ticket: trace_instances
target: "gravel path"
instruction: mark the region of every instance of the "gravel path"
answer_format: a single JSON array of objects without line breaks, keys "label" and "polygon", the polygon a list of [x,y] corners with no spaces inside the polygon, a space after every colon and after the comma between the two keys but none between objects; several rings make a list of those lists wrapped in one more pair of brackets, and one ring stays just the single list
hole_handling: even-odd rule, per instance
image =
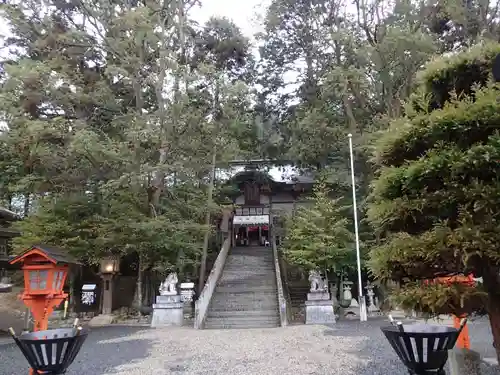
[{"label": "gravel path", "polygon": [[[152,329],[135,327],[108,327],[92,331],[81,352],[67,375],[162,375],[166,374],[185,375],[314,375],[400,375],[406,372],[380,331],[381,320],[369,323],[343,322],[332,327],[320,326],[293,326],[285,329],[207,330],[198,331],[191,328]],[[27,363],[14,345],[2,345],[0,349],[0,375],[17,375],[27,373]],[[497,373],[488,371],[488,375]]]}]

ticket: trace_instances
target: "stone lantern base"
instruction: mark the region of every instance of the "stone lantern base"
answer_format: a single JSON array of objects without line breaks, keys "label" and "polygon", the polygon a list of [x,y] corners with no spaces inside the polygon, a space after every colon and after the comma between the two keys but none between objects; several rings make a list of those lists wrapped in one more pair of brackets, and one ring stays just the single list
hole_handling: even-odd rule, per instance
[{"label": "stone lantern base", "polygon": [[305,303],[306,307],[306,324],[331,324],[336,323],[336,320],[334,312],[333,303],[328,292],[317,291],[319,292],[314,292],[308,293],[308,298]]},{"label": "stone lantern base", "polygon": [[183,303],[180,295],[174,294],[176,295],[161,295],[156,297],[156,304],[153,304],[153,313],[151,325],[152,327],[173,326],[182,326],[184,318],[183,313]]}]

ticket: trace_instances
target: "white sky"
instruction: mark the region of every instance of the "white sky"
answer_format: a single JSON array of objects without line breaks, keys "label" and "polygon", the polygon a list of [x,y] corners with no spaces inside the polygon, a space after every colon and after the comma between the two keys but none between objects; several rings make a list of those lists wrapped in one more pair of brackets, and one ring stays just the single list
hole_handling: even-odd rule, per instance
[{"label": "white sky", "polygon": [[247,37],[252,37],[256,32],[260,31],[258,17],[263,15],[265,8],[270,2],[270,0],[201,0],[202,6],[201,8],[193,9],[191,15],[202,24],[212,16],[222,16],[233,20],[233,21],[242,31]]},{"label": "white sky", "polygon": [[[260,30],[258,18],[264,14],[265,7],[270,3],[270,0],[201,0],[201,7],[194,7],[191,11],[192,17],[202,24],[213,16],[223,16],[233,20],[246,36],[251,38],[254,34]],[[0,37],[4,37],[8,36],[8,29],[4,20],[0,17]]]}]

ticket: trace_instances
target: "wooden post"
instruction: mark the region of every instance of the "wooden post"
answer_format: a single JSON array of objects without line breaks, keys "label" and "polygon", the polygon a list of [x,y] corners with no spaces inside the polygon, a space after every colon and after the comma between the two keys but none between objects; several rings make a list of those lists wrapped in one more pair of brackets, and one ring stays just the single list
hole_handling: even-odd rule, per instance
[{"label": "wooden post", "polygon": [[[468,329],[468,325],[466,324],[463,328],[459,336],[456,344],[458,348],[463,349],[470,349],[470,338]],[[463,317],[464,316],[461,317],[453,316],[454,322],[454,327],[458,329],[460,328],[460,322]]]}]

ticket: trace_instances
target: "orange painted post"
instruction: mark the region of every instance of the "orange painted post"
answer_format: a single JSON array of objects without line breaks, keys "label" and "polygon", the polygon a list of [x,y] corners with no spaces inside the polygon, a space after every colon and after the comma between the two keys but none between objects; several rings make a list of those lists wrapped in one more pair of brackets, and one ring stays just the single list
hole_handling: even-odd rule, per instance
[{"label": "orange painted post", "polygon": [[[470,338],[468,329],[468,325],[466,324],[463,328],[457,340],[456,344],[458,348],[465,349],[470,349]],[[454,316],[454,327],[458,329],[460,328],[460,322],[462,318],[460,317]]]}]

